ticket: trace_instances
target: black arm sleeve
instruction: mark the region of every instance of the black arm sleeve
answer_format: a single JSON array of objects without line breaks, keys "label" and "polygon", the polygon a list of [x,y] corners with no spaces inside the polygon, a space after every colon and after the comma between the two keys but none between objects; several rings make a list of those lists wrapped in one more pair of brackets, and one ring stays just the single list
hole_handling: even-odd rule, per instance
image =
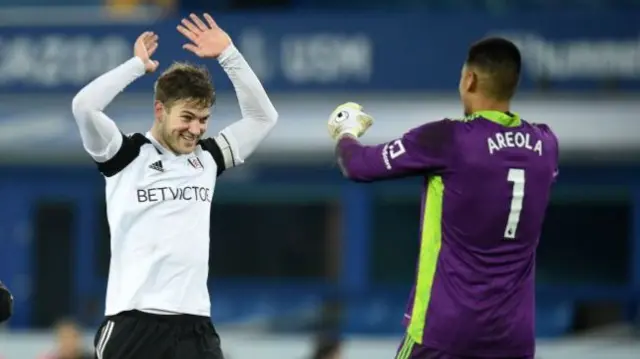
[{"label": "black arm sleeve", "polygon": [[123,139],[122,145],[114,157],[105,162],[96,162],[99,171],[106,177],[111,177],[117,174],[129,165],[140,153],[140,148],[147,143],[152,143],[145,136],[139,133],[135,133],[130,136],[123,135],[122,133]]},{"label": "black arm sleeve", "polygon": [[210,153],[216,163],[217,167],[217,176],[219,176],[223,173],[226,168],[224,158],[222,151],[216,141],[212,138],[208,138],[203,140],[199,141],[199,143],[204,150]]}]

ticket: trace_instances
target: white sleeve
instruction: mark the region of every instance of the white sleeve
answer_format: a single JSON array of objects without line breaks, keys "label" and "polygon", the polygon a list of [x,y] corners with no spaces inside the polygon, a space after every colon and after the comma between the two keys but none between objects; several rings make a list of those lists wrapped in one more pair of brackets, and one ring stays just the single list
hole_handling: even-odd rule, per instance
[{"label": "white sleeve", "polygon": [[214,139],[221,151],[224,158],[225,168],[230,168],[240,164],[253,153],[256,148],[268,134],[277,122],[278,114],[258,78],[242,55],[235,46],[231,45],[221,55],[218,60],[233,84],[242,114],[242,119],[233,123],[221,131]]},{"label": "white sleeve", "polygon": [[145,74],[144,64],[141,59],[134,57],[112,70],[102,75],[84,87],[74,98],[72,102],[72,112],[77,123],[84,148],[96,162],[103,163],[114,157],[122,146],[123,136],[114,121],[107,116],[103,111],[108,104],[133,81]]}]

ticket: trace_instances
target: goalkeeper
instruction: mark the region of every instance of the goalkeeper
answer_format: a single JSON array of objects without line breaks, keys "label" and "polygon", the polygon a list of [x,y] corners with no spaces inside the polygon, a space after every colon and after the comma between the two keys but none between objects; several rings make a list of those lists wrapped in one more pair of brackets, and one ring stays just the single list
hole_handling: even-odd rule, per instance
[{"label": "goalkeeper", "polygon": [[515,93],[521,68],[520,53],[516,46],[504,39],[490,38],[472,45],[461,73],[460,92],[466,118],[459,120],[446,119],[424,124],[387,143],[366,147],[357,140],[374,122],[357,103],[347,103],[339,106],[329,118],[329,132],[337,142],[338,162],[345,176],[354,181],[367,182],[414,176],[424,178],[418,261],[415,284],[403,319],[407,328],[404,340],[397,353],[396,359],[533,359],[535,354],[535,307],[534,292],[535,254],[558,163],[558,141],[547,125],[528,123],[510,110],[511,99]]}]

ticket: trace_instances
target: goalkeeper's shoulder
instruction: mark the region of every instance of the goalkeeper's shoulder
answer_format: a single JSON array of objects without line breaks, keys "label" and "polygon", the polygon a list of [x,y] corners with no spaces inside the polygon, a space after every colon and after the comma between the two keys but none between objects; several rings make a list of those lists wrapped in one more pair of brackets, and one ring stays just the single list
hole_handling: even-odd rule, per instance
[{"label": "goalkeeper's shoulder", "polygon": [[447,118],[434,121],[426,122],[408,131],[405,136],[409,136],[421,140],[420,142],[425,139],[432,139],[436,137],[444,138],[448,139],[453,137],[456,131],[456,127],[464,122]]},{"label": "goalkeeper's shoulder", "polygon": [[530,123],[526,122],[532,127],[533,127],[540,137],[544,140],[546,140],[557,144],[558,142],[558,137],[549,125],[545,123]]}]

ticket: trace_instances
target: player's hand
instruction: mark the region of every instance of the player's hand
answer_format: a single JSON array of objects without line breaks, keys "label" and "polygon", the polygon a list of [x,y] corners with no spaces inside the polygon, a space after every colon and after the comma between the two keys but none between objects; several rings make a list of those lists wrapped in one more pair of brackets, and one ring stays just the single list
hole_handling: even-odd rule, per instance
[{"label": "player's hand", "polygon": [[373,117],[367,114],[362,111],[363,107],[357,103],[349,102],[337,107],[332,113],[329,118],[328,125],[329,135],[335,140],[346,134],[352,135],[357,138],[363,135],[373,123]]},{"label": "player's hand", "polygon": [[144,62],[145,69],[147,73],[153,72],[157,69],[159,65],[158,61],[152,60],[151,57],[154,53],[158,46],[158,37],[155,33],[151,32],[143,32],[137,39],[134,45],[134,55],[139,58]]},{"label": "player's hand", "polygon": [[182,24],[177,26],[177,30],[188,39],[191,43],[183,45],[183,48],[202,58],[216,58],[222,54],[222,52],[230,46],[232,42],[228,34],[220,28],[209,14],[205,13],[203,16],[206,22],[206,25],[196,14],[191,14],[189,19],[182,19]]}]

